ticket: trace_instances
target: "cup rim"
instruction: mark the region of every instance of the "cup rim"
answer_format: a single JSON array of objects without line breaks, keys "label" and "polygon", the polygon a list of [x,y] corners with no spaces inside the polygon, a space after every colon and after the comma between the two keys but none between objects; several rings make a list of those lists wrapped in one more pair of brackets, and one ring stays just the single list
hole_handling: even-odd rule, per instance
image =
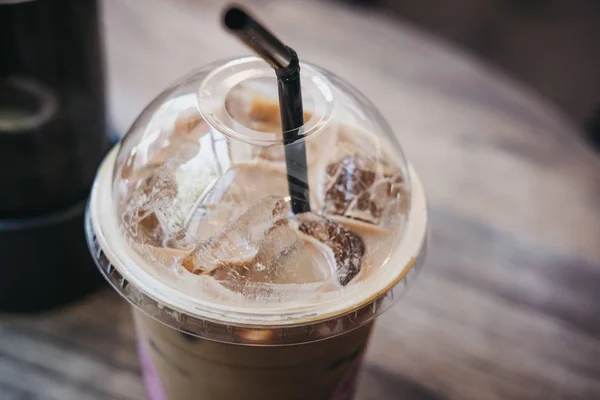
[{"label": "cup rim", "polygon": [[[126,238],[119,229],[118,219],[113,206],[112,186],[113,166],[119,148],[118,144],[107,156],[98,171],[97,177],[92,189],[88,210],[92,231],[103,254],[118,271],[128,285],[132,285],[142,293],[158,303],[191,317],[218,323],[242,326],[293,326],[320,322],[353,312],[370,304],[389,293],[399,282],[403,281],[414,267],[426,244],[428,218],[426,201],[422,185],[413,168],[409,166],[412,189],[412,206],[408,216],[404,235],[400,243],[390,256],[383,271],[379,274],[355,285],[354,289],[324,303],[313,303],[290,308],[268,308],[235,306],[206,300],[183,293],[152,275],[150,266],[141,267],[149,264],[139,253],[128,244]],[[92,254],[97,260],[99,254]]]}]

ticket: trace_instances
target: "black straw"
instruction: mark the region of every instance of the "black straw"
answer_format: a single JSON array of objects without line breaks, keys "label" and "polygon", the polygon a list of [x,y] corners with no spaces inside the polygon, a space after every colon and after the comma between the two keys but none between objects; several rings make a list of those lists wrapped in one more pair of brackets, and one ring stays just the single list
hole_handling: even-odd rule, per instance
[{"label": "black straw", "polygon": [[300,139],[304,136],[300,133],[300,129],[304,123],[300,78],[300,69],[298,57],[295,51],[284,44],[265,28],[240,8],[235,6],[227,9],[224,15],[224,25],[234,34],[266,61],[275,71],[277,77],[280,111],[284,143],[288,184],[291,201],[292,212],[296,214],[310,211],[305,142]]}]

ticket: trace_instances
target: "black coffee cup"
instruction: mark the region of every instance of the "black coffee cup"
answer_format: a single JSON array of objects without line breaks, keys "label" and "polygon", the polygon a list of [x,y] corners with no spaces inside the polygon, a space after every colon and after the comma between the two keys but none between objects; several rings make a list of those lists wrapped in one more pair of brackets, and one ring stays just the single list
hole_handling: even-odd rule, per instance
[{"label": "black coffee cup", "polygon": [[3,60],[0,64],[0,310],[21,311],[43,310],[74,300],[92,291],[100,282],[86,247],[83,232],[83,215],[86,201],[97,167],[110,146],[107,130],[106,119],[103,58],[98,5],[96,0],[0,0],[0,46]]}]

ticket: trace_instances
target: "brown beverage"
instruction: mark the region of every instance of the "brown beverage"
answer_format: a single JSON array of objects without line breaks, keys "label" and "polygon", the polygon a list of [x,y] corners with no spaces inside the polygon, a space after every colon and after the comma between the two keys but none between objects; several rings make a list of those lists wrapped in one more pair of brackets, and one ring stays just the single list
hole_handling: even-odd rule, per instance
[{"label": "brown beverage", "polygon": [[135,320],[140,339],[140,350],[147,386],[152,392],[151,399],[194,399],[350,399],[356,383],[356,375],[371,331],[372,323],[366,324],[341,336],[300,345],[278,346],[245,346],[200,339],[174,330],[135,310]]},{"label": "brown beverage", "polygon": [[308,65],[302,65],[306,107],[304,130],[312,213],[291,214],[278,108],[273,98],[269,67],[257,58],[244,58],[195,72],[166,91],[140,116],[118,150],[111,152],[99,172],[90,204],[88,235],[100,267],[118,291],[132,302],[145,381],[150,399],[349,399],[353,396],[356,378],[375,317],[395,300],[421,265],[426,237],[427,216],[423,190],[415,174],[406,164],[394,136],[370,103],[340,78]]}]

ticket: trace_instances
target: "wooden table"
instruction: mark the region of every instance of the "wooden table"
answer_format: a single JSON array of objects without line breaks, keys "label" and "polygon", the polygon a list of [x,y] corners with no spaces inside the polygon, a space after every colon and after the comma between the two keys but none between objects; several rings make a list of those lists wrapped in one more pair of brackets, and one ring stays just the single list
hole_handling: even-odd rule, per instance
[{"label": "wooden table", "polygon": [[[504,75],[414,29],[379,14],[343,8],[326,3],[305,1],[275,2],[253,0],[255,11],[305,58],[321,64],[356,84],[382,110],[401,139],[407,155],[421,175],[431,200],[432,239],[426,268],[408,295],[379,319],[359,389],[358,399],[471,399],[475,400],[574,399],[600,399],[600,159],[580,141],[576,130],[558,111]],[[128,305],[108,289],[75,306],[35,318],[2,318],[0,325],[0,399],[143,399]],[[105,0],[104,5],[111,109],[115,127],[124,131],[141,108],[165,86],[194,67],[219,59],[248,52],[219,28],[220,0]]]}]

